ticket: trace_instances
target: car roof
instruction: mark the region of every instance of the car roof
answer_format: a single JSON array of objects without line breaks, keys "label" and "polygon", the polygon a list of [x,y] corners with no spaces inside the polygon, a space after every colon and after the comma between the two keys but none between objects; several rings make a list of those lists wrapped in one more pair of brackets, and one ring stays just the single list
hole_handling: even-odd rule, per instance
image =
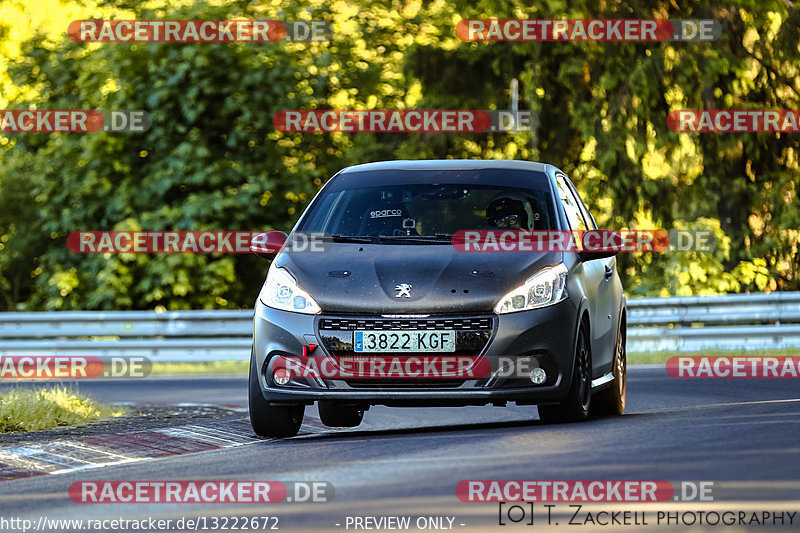
[{"label": "car roof", "polygon": [[443,160],[407,160],[385,161],[355,165],[343,169],[340,173],[347,173],[380,170],[459,170],[492,169],[525,170],[542,172],[548,174],[556,169],[551,165],[538,162],[515,160],[488,160],[466,159],[445,159]]}]

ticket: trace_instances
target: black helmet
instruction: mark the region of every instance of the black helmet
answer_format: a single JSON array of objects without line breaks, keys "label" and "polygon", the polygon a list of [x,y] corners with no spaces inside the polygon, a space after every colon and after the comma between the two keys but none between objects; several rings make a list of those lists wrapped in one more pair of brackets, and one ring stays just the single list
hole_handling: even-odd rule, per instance
[{"label": "black helmet", "polygon": [[486,210],[486,217],[489,225],[497,226],[499,221],[506,218],[510,218],[510,223],[514,224],[514,218],[516,216],[521,228],[526,229],[533,229],[533,222],[539,217],[535,217],[531,208],[530,203],[522,194],[507,192],[502,192],[495,196],[490,202]]}]

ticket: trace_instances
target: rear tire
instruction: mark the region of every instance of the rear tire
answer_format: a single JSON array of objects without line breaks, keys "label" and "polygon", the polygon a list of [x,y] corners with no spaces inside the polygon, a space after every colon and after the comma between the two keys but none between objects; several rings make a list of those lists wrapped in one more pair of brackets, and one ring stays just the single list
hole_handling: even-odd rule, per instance
[{"label": "rear tire", "polygon": [[318,400],[318,408],[320,419],[324,425],[331,427],[354,427],[360,425],[363,419],[364,410],[356,406],[342,405],[335,402]]},{"label": "rear tire", "polygon": [[271,405],[264,399],[259,382],[254,354],[251,353],[251,359],[249,375],[249,412],[252,428],[257,435],[264,437],[281,438],[292,437],[298,434],[302,422],[305,405]]},{"label": "rear tire", "polygon": [[591,394],[591,356],[587,323],[582,321],[577,335],[575,354],[575,366],[572,377],[571,385],[566,400],[556,405],[538,405],[539,418],[545,423],[575,422],[587,420],[592,401]]},{"label": "rear tire", "polygon": [[627,365],[626,358],[626,323],[621,319],[620,326],[615,344],[615,355],[613,365],[613,371],[614,381],[610,387],[599,392],[592,398],[592,415],[609,416],[621,415],[624,411],[626,402]]}]

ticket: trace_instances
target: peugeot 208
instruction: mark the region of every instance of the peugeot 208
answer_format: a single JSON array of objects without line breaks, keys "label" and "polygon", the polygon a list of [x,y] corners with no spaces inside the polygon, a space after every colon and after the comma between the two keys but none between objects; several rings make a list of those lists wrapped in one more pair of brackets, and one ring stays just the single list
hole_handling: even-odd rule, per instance
[{"label": "peugeot 208", "polygon": [[378,162],[350,167],[339,172],[322,187],[288,235],[273,231],[254,238],[252,251],[273,261],[255,305],[253,345],[249,377],[249,414],[256,434],[282,438],[298,434],[306,406],[317,402],[321,422],[334,427],[356,427],[371,405],[402,406],[537,405],[540,418],[546,422],[581,421],[593,414],[622,414],[626,392],[626,307],[613,251],[587,251],[575,247],[507,252],[496,245],[475,251],[458,245],[454,237],[468,230],[559,233],[597,229],[596,223],[567,176],[553,165],[518,161],[439,160]]}]

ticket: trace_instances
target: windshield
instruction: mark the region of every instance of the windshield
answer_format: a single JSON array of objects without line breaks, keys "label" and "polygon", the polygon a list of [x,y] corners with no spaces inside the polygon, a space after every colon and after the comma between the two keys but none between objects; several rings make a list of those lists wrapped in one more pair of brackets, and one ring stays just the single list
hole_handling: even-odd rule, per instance
[{"label": "windshield", "polygon": [[542,230],[557,229],[546,176],[538,173],[490,169],[464,171],[381,171],[354,173],[355,177],[340,175],[314,204],[301,225],[300,231],[323,233],[342,237],[419,238],[445,239],[459,230],[505,228],[523,230]]}]

